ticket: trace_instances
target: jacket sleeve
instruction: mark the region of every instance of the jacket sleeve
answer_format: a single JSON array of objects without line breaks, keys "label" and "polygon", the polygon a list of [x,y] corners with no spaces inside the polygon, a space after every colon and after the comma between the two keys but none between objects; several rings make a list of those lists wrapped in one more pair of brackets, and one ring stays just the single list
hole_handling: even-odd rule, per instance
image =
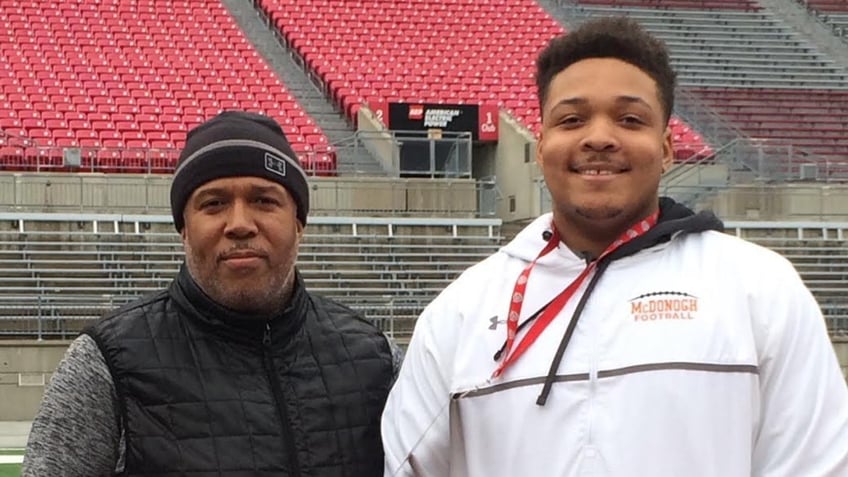
[{"label": "jacket sleeve", "polygon": [[[754,437],[753,477],[805,476],[812,477],[848,477],[848,389],[829,338],[820,308],[795,271],[773,274],[782,277],[776,287],[764,291],[755,309],[763,337],[759,351],[760,367],[760,424]],[[767,282],[766,271],[761,271]]]},{"label": "jacket sleeve", "polygon": [[82,335],[72,342],[45,390],[40,407],[31,427],[21,473],[23,477],[52,475],[75,476],[113,476],[119,459],[120,432],[117,422],[117,400],[114,385],[106,363],[94,340],[86,335]]},{"label": "jacket sleeve", "polygon": [[448,411],[450,396],[450,375],[453,359],[453,343],[456,333],[436,325],[455,323],[458,319],[453,319],[456,312],[445,305],[444,294],[429,305],[418,319],[397,380],[389,395],[382,419],[382,434],[385,453],[385,476],[443,477],[449,475],[449,455],[450,449]]}]

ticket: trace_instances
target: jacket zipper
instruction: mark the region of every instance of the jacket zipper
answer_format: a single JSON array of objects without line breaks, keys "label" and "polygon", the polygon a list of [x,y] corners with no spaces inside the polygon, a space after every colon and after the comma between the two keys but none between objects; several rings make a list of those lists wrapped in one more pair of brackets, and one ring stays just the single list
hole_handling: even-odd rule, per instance
[{"label": "jacket zipper", "polygon": [[591,345],[589,356],[589,398],[588,403],[589,409],[588,414],[587,435],[587,443],[589,447],[594,447],[594,431],[596,415],[598,379],[598,355],[600,351],[599,337],[600,329],[599,331],[600,324],[596,319],[591,322],[587,323],[589,330]]},{"label": "jacket zipper", "polygon": [[284,445],[288,454],[290,470],[290,475],[300,477],[301,473],[292,429],[278,374],[276,373],[271,355],[271,328],[270,323],[266,323],[266,326],[263,339],[263,356],[266,372],[269,378],[274,398],[283,430],[283,435]]}]

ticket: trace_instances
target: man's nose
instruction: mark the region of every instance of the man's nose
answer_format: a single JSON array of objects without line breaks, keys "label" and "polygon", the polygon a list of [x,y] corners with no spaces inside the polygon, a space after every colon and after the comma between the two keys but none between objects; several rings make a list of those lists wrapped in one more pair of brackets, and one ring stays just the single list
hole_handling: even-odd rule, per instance
[{"label": "man's nose", "polygon": [[580,144],[583,149],[597,152],[614,150],[618,148],[618,142],[615,125],[608,119],[597,118],[591,121],[584,130],[586,133]]},{"label": "man's nose", "polygon": [[249,205],[245,201],[237,200],[233,202],[228,215],[225,233],[227,237],[234,238],[243,238],[253,236],[257,231],[256,223]]}]

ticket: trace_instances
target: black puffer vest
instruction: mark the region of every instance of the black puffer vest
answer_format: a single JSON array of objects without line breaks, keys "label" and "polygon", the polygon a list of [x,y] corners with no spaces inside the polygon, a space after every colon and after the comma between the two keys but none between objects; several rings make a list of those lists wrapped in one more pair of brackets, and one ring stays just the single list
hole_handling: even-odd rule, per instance
[{"label": "black puffer vest", "polygon": [[336,476],[365,477],[382,475],[383,456],[379,421],[392,379],[392,356],[386,337],[347,308],[306,292],[299,276],[289,308],[266,322],[241,316],[212,302],[183,269],[168,290],[128,306],[101,320],[86,331],[97,342],[110,368],[120,405],[120,424],[126,436],[125,475],[258,476]]}]

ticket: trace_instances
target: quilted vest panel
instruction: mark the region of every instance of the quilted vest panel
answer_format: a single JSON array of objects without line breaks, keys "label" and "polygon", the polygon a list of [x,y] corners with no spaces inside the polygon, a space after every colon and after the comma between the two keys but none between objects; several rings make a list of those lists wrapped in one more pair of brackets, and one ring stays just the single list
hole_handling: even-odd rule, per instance
[{"label": "quilted vest panel", "polygon": [[86,332],[95,338],[111,370],[119,399],[126,440],[126,475],[331,476],[365,477],[382,475],[383,456],[378,424],[392,378],[391,353],[384,335],[344,307],[300,291],[293,311],[302,322],[300,326],[256,327],[252,324],[232,334],[184,311],[184,301],[172,285],[170,291],[127,307],[97,323]]}]

